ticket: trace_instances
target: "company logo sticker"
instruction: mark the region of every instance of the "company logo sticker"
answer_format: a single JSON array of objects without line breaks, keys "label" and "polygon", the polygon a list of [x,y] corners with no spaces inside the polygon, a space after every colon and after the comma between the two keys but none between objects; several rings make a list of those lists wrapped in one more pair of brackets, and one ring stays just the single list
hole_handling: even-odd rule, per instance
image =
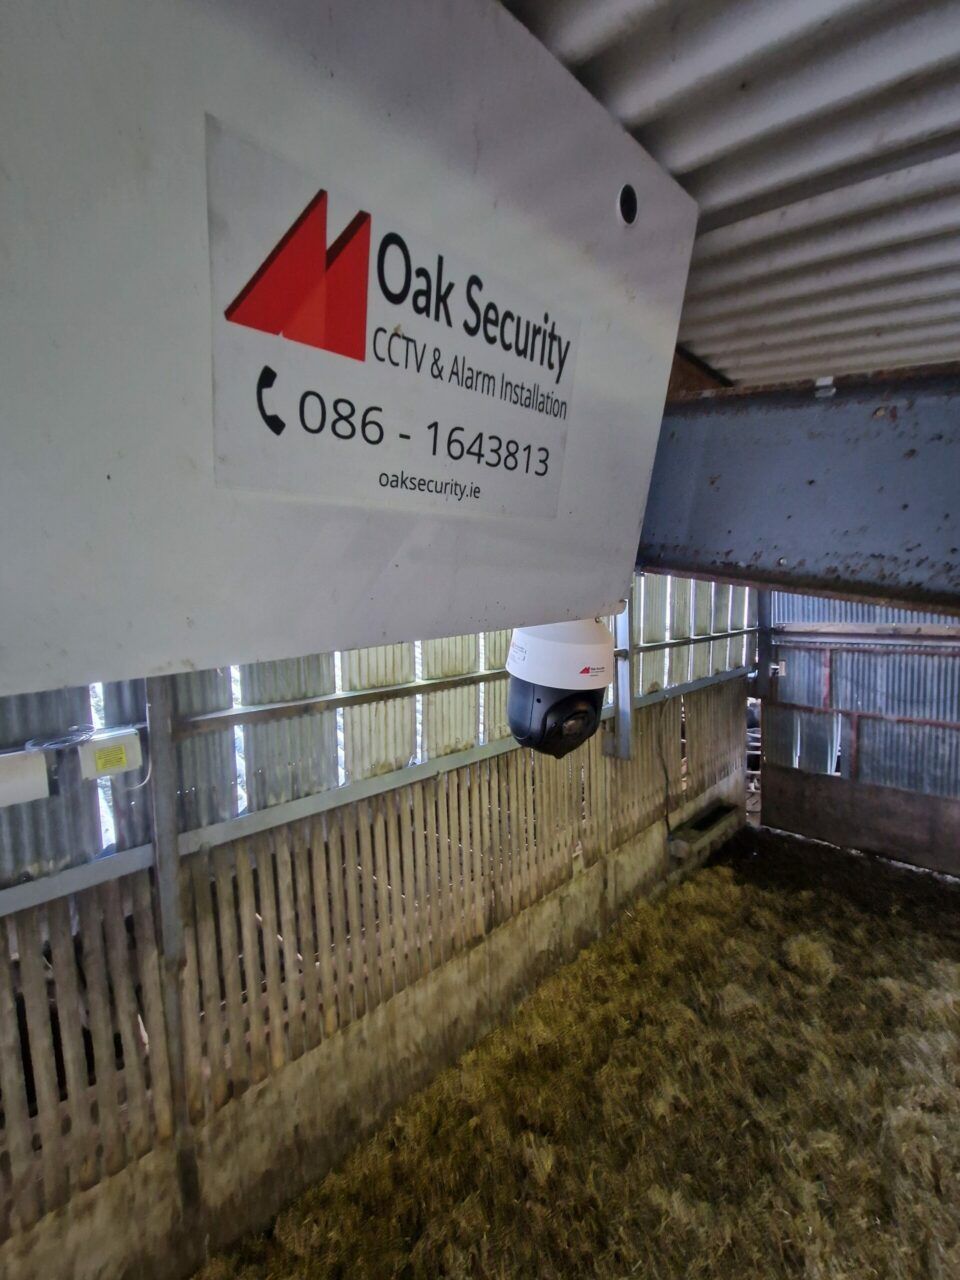
[{"label": "company logo sticker", "polygon": [[[487,261],[466,260],[433,241],[432,231],[411,230],[392,207],[388,216],[365,195],[340,191],[327,173],[309,173],[208,117],[206,154],[212,306],[214,461],[216,483],[227,487],[295,495],[349,505],[487,516],[557,517],[568,421],[572,412],[579,325],[577,316],[495,272],[496,246],[487,245]],[[436,223],[443,225],[444,201],[438,200]]]},{"label": "company logo sticker", "polygon": [[327,249],[327,191],[318,192],[224,312],[228,321],[361,361],[365,358],[371,216],[360,210]]}]

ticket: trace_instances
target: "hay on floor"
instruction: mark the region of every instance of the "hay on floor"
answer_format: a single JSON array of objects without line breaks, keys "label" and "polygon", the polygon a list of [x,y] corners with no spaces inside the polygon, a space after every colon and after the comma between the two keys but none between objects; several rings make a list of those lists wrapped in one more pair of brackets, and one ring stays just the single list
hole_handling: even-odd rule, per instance
[{"label": "hay on floor", "polygon": [[960,936],[957,890],[867,862],[768,841],[759,853],[748,847],[730,864],[704,870],[654,904],[638,903],[611,934],[541,986],[512,1019],[410,1102],[343,1166],[282,1213],[273,1230],[208,1263],[202,1280],[329,1277],[381,1280],[385,1277],[610,1277],[850,1280],[960,1277]]}]

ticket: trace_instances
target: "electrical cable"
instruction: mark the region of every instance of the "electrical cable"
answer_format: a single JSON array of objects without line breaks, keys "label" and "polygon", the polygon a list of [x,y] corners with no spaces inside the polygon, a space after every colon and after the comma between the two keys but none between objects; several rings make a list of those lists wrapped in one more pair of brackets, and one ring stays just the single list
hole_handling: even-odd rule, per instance
[{"label": "electrical cable", "polygon": [[669,770],[663,747],[663,721],[667,706],[667,701],[665,698],[659,705],[657,724],[657,748],[664,780],[664,819],[668,840],[671,834],[671,828],[669,815],[670,803],[670,787]]},{"label": "electrical cable", "polygon": [[26,741],[23,749],[28,752],[42,752],[50,750],[63,750],[78,746],[92,738],[96,731],[95,726],[88,724],[70,726],[64,734],[49,739],[37,738]]}]

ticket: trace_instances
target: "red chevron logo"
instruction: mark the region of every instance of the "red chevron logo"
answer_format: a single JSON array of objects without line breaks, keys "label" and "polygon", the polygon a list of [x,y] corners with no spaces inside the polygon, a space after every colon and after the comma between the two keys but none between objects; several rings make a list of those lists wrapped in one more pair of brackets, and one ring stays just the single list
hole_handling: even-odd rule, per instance
[{"label": "red chevron logo", "polygon": [[327,192],[319,191],[225,311],[226,320],[358,360],[365,360],[367,301],[371,220],[370,213],[359,211],[328,249],[326,240]]}]

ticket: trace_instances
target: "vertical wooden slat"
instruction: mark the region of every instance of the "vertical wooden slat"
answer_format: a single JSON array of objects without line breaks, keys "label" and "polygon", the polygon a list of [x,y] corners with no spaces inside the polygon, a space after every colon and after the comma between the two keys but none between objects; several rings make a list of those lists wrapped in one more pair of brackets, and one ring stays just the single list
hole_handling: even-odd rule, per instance
[{"label": "vertical wooden slat", "polygon": [[25,1088],[25,1080],[15,1002],[8,921],[0,918],[0,1083],[5,1119],[4,1136],[10,1163],[12,1212],[10,1216],[22,1230],[37,1220],[41,1208],[37,1176],[39,1167],[32,1150],[32,1134]]},{"label": "vertical wooden slat", "polygon": [[89,1187],[97,1181],[97,1140],[91,1120],[90,1093],[80,1013],[80,996],[68,900],[61,898],[50,902],[47,909],[61,1046],[70,1118],[70,1160],[72,1191]]},{"label": "vertical wooden slat", "polygon": [[493,889],[493,915],[494,923],[498,924],[506,918],[507,904],[509,891],[507,878],[506,841],[502,823],[501,804],[501,770],[504,756],[496,756],[490,760],[490,794],[491,812],[490,816],[491,836],[491,846],[494,872]]},{"label": "vertical wooden slat", "polygon": [[462,858],[464,885],[464,939],[468,944],[475,938],[477,915],[475,874],[472,802],[473,794],[471,765],[457,770],[460,816]]},{"label": "vertical wooden slat", "polygon": [[151,1148],[150,1118],[147,1104],[142,1035],[139,1012],[134,989],[134,958],[131,954],[119,884],[115,879],[99,886],[107,943],[107,955],[115,1001],[117,1025],[121,1038],[123,1058],[123,1077],[126,1093],[128,1129],[134,1154],[141,1155]]},{"label": "vertical wooden slat", "polygon": [[381,797],[380,813],[386,828],[385,837],[387,844],[387,862],[390,879],[390,927],[388,932],[393,958],[393,988],[395,992],[407,985],[407,914],[404,893],[401,841],[397,808],[397,791],[388,791]]},{"label": "vertical wooden slat", "polygon": [[553,816],[546,795],[548,771],[548,759],[537,753],[532,753],[528,758],[528,767],[532,775],[531,782],[533,793],[534,817],[536,834],[535,893],[536,897],[541,896],[544,890],[543,877],[550,853],[550,834]]},{"label": "vertical wooden slat", "polygon": [[561,762],[549,757],[544,757],[544,802],[542,811],[544,838],[541,893],[546,893],[552,890],[557,881],[563,837],[564,816],[559,769]]},{"label": "vertical wooden slat", "polygon": [[522,906],[529,906],[533,899],[532,836],[529,809],[526,791],[526,752],[522,749],[512,754],[516,773],[511,779],[511,804],[516,813],[519,857],[522,870]]},{"label": "vertical wooden slat", "polygon": [[510,852],[512,872],[512,915],[518,915],[525,905],[525,872],[523,842],[523,806],[518,781],[518,770],[519,750],[512,750],[505,760],[504,783],[504,811],[508,817],[510,832]]},{"label": "vertical wooden slat", "polygon": [[277,915],[275,870],[271,838],[267,835],[258,840],[255,846],[262,932],[262,940],[267,999],[269,1058],[272,1072],[280,1071],[286,1060],[286,1039],[283,1012],[283,996],[280,966],[280,946]]},{"label": "vertical wooden slat", "polygon": [[347,805],[343,811],[343,863],[346,880],[350,942],[352,982],[355,1017],[360,1018],[366,1010],[366,994],[363,952],[363,928],[359,892],[360,874],[358,861],[356,805]]},{"label": "vertical wooden slat", "polygon": [[180,976],[181,1009],[184,1061],[184,1070],[188,1111],[191,1121],[200,1122],[206,1111],[202,1032],[200,1014],[199,967],[195,919],[195,906],[192,876],[187,865],[180,862],[180,881],[183,906],[183,923],[184,963]]},{"label": "vertical wooden slat", "polygon": [[571,867],[570,861],[573,847],[572,832],[572,806],[571,802],[575,764],[579,767],[580,755],[579,751],[570,757],[556,762],[553,771],[553,783],[555,787],[559,820],[557,830],[553,871],[551,878],[551,887],[555,887],[566,880],[569,876]]},{"label": "vertical wooden slat", "polygon": [[535,752],[530,757],[534,795],[534,820],[536,835],[536,875],[538,879],[538,898],[547,890],[553,859],[553,852],[557,836],[557,813],[556,798],[553,794],[553,759]]},{"label": "vertical wooden slat", "polygon": [[560,784],[559,769],[561,762],[549,757],[544,757],[543,808],[537,812],[538,830],[543,830],[543,847],[541,855],[541,893],[548,893],[553,886],[563,840],[563,801]]},{"label": "vertical wooden slat", "polygon": [[449,941],[447,935],[447,918],[448,908],[445,893],[438,821],[436,817],[436,778],[429,778],[422,789],[422,799],[424,803],[424,853],[426,857],[426,875],[430,889],[430,952],[434,965],[442,964],[449,951]]},{"label": "vertical wooden slat", "polygon": [[246,1010],[249,1023],[250,1073],[252,1082],[256,1083],[264,1079],[268,1073],[268,1065],[263,1003],[263,980],[261,969],[260,947],[256,899],[250,850],[245,841],[235,846],[235,855],[239,912],[243,953],[243,973],[246,991]]},{"label": "vertical wooden slat", "polygon": [[499,916],[500,921],[509,918],[518,913],[516,869],[513,823],[509,807],[509,773],[511,753],[497,757],[498,810],[500,826],[500,851],[504,892],[503,909]]},{"label": "vertical wooden slat", "polygon": [[203,1010],[201,1021],[209,1074],[211,1101],[214,1111],[223,1106],[228,1097],[228,1081],[225,1062],[220,980],[217,961],[217,941],[210,881],[210,868],[207,854],[201,852],[189,859],[194,898],[196,941]]},{"label": "vertical wooden slat", "polygon": [[528,907],[532,900],[532,886],[527,825],[528,810],[524,789],[524,753],[522,749],[511,753],[511,771],[509,791],[509,801],[513,821],[515,819],[517,863],[520,873],[520,903],[522,909]]},{"label": "vertical wooden slat", "polygon": [[[593,739],[587,745],[584,760],[581,789],[577,792],[576,802],[577,806],[576,819],[578,837],[582,845],[585,865],[590,865],[593,860],[593,842],[591,817],[595,784],[595,759]],[[636,743],[632,740],[632,755],[636,756]]]},{"label": "vertical wooden slat", "polygon": [[539,784],[535,778],[534,795],[539,873],[539,893],[542,897],[550,890],[557,846],[560,816],[556,801],[555,771],[552,766],[556,763],[552,758],[534,755],[533,759],[543,766]]},{"label": "vertical wooden slat", "polygon": [[396,911],[390,910],[390,895],[396,901],[399,885],[393,881],[392,851],[387,848],[387,797],[380,795],[370,802],[374,821],[374,862],[376,873],[376,912],[378,916],[378,948],[381,998],[387,1001],[397,988],[396,957]]},{"label": "vertical wooden slat", "polygon": [[538,849],[539,833],[536,827],[536,816],[534,808],[534,779],[531,766],[532,751],[524,751],[524,765],[522,765],[522,777],[524,777],[524,796],[526,812],[526,825],[527,857],[530,861],[530,884],[531,900],[537,902],[543,890],[540,883],[540,858]]},{"label": "vertical wooden slat", "polygon": [[293,1060],[303,1055],[304,1042],[303,1000],[298,953],[291,851],[292,832],[289,827],[273,829],[273,840],[279,897],[279,932],[282,938],[283,980],[285,995],[289,1058]]},{"label": "vertical wooden slat", "polygon": [[49,1000],[44,972],[38,907],[19,913],[16,923],[20,965],[20,973],[36,1095],[38,1128],[40,1133],[44,1208],[46,1213],[63,1203],[68,1193],[67,1170],[60,1123],[59,1092],[54,1055]]},{"label": "vertical wooden slat", "polygon": [[563,831],[563,813],[558,772],[559,762],[550,757],[544,757],[544,773],[543,804],[541,812],[544,836],[542,856],[541,885],[541,895],[551,891],[556,881]]},{"label": "vertical wooden slat", "polygon": [[562,880],[568,879],[572,868],[572,856],[579,834],[578,825],[575,818],[577,798],[582,786],[582,774],[587,755],[586,751],[581,750],[576,753],[571,760],[560,762],[559,781],[564,819],[562,831],[558,874]]},{"label": "vertical wooden slat", "polygon": [[464,923],[463,840],[462,823],[459,799],[459,787],[457,775],[453,772],[446,775],[446,797],[448,812],[448,826],[452,887],[451,899],[452,909],[453,946],[454,950],[464,947],[466,939]]},{"label": "vertical wooden slat", "polygon": [[[599,797],[600,804],[598,817],[599,829],[598,851],[605,853],[613,848],[610,836],[609,823],[609,815],[611,803],[610,793],[611,787],[608,770],[608,760],[602,755],[599,744],[594,755],[597,762]],[[650,751],[650,745],[648,741],[646,750]]]},{"label": "vertical wooden slat", "polygon": [[459,828],[460,864],[462,872],[463,898],[462,902],[464,943],[469,944],[475,936],[476,915],[473,858],[473,845],[471,829],[471,807],[470,770],[468,766],[457,770],[454,775],[458,795],[459,811]]},{"label": "vertical wooden slat", "polygon": [[447,961],[455,948],[456,929],[452,891],[452,873],[448,816],[447,789],[447,778],[438,777],[435,781],[437,832],[440,882],[439,889],[439,900],[442,908],[441,929],[441,940],[442,960]]},{"label": "vertical wooden slat", "polygon": [[[324,874],[324,895],[323,907],[327,923],[325,932],[319,935],[323,942],[318,942],[314,929],[314,858],[310,843],[310,830],[306,822],[296,822],[292,829],[292,845],[299,946],[302,962],[305,1048],[313,1048],[321,1038],[320,978],[319,973],[320,955],[325,952],[328,966],[330,962],[329,908],[326,896],[326,875]],[[317,901],[316,910],[319,916],[321,903]],[[324,993],[324,1005],[329,998],[329,993]],[[321,844],[321,856],[325,852]]]},{"label": "vertical wooden slat", "polygon": [[530,901],[530,872],[527,851],[526,818],[526,804],[522,788],[523,768],[523,749],[510,752],[507,791],[507,805],[510,816],[516,873],[516,899],[515,912],[526,908]]},{"label": "vertical wooden slat", "polygon": [[375,850],[372,830],[374,802],[363,801],[356,806],[362,880],[363,932],[367,993],[367,1008],[372,1009],[386,998],[391,989],[390,953],[383,932],[386,928],[389,916],[389,882],[382,830]]},{"label": "vertical wooden slat", "polygon": [[[316,919],[317,966],[315,970],[323,1019],[313,1028],[308,1019],[308,1043],[311,1047],[319,1041],[322,1032],[324,1036],[331,1036],[338,1027],[338,1013],[333,961],[334,957],[331,921],[331,895],[328,870],[326,840],[322,823],[315,819],[310,826],[309,853],[309,867],[312,880]],[[339,939],[337,945],[338,959],[341,954]]]},{"label": "vertical wooden slat", "polygon": [[412,815],[415,871],[418,888],[417,915],[417,934],[419,942],[419,961],[421,973],[428,973],[433,966],[432,947],[434,942],[433,919],[434,893],[435,887],[434,878],[429,875],[425,830],[424,789],[427,783],[420,783],[412,786]]},{"label": "vertical wooden slat", "polygon": [[332,919],[334,954],[337,991],[337,1025],[343,1028],[353,1017],[350,990],[349,963],[345,898],[345,887],[343,883],[343,858],[342,837],[339,814],[335,811],[324,816],[322,833],[325,838],[332,904]]},{"label": "vertical wooden slat", "polygon": [[493,928],[495,904],[497,897],[495,890],[495,876],[497,876],[497,861],[494,857],[493,846],[493,760],[480,760],[480,864],[484,874],[484,933],[488,933]]},{"label": "vertical wooden slat", "polygon": [[418,908],[418,899],[422,897],[422,881],[418,884],[414,860],[413,824],[410,788],[402,788],[396,794],[399,816],[399,820],[403,889],[403,911],[406,957],[405,973],[407,983],[415,981],[423,971],[420,958],[421,930]]},{"label": "vertical wooden slat", "polygon": [[163,1004],[163,992],[149,870],[133,874],[131,878],[137,957],[148,1044],[148,1059],[150,1075],[150,1090],[157,1141],[167,1140],[173,1134],[173,1103],[166,1027]]},{"label": "vertical wooden slat", "polygon": [[237,931],[234,892],[233,851],[230,846],[221,846],[214,851],[212,859],[215,879],[219,928],[221,941],[227,1035],[229,1040],[229,1071],[234,1098],[240,1096],[249,1085],[249,1059],[244,1028],[244,1015],[240,973],[240,949]]},{"label": "vertical wooden slat", "polygon": [[530,871],[531,899],[535,903],[541,895],[540,880],[540,863],[542,842],[541,823],[537,805],[536,776],[536,754],[525,749],[522,753],[521,766],[521,784],[523,788],[524,804],[527,817],[528,854]]},{"label": "vertical wooden slat", "polygon": [[559,818],[555,848],[554,870],[551,880],[553,888],[569,878],[574,840],[573,831],[573,808],[572,801],[575,771],[579,773],[581,754],[579,750],[570,757],[554,762],[553,775]]},{"label": "vertical wooden slat", "polygon": [[486,904],[484,880],[484,863],[481,818],[481,805],[480,782],[483,765],[476,762],[469,770],[463,770],[464,774],[469,773],[469,782],[471,825],[470,845],[471,849],[471,865],[474,888],[473,902],[474,910],[474,934],[478,939],[484,936],[486,925]]},{"label": "vertical wooden slat", "polygon": [[126,1158],[119,1114],[116,1066],[99,901],[94,891],[89,889],[76,896],[81,928],[83,964],[87,993],[87,1003],[94,1060],[98,1122],[102,1152],[103,1173],[114,1174],[125,1164]]}]

